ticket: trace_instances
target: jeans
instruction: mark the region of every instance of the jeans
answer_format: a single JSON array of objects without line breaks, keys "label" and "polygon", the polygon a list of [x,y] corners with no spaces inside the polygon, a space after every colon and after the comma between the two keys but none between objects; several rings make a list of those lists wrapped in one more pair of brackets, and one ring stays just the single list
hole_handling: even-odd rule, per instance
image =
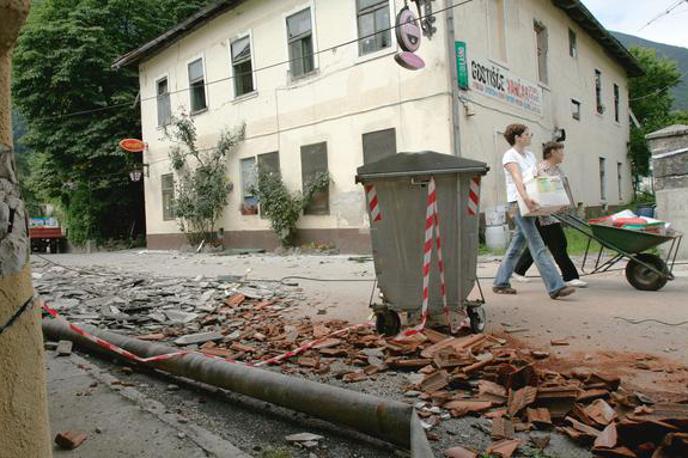
[{"label": "jeans", "polygon": [[[561,272],[564,281],[567,282],[575,279],[579,279],[579,275],[574,264],[568,255],[567,250],[567,242],[565,234],[560,223],[541,225],[536,221],[536,225],[542,238],[552,255]],[[528,248],[526,248],[519,259],[514,270],[519,275],[525,276],[526,272],[533,263],[533,259]]]},{"label": "jeans", "polygon": [[544,282],[547,292],[552,294],[566,286],[554,264],[548,255],[545,245],[535,225],[536,217],[522,217],[518,208],[514,203],[514,219],[516,226],[515,234],[499,267],[494,283],[494,287],[510,287],[509,279],[514,271],[516,263],[526,245],[528,247],[540,274]]}]

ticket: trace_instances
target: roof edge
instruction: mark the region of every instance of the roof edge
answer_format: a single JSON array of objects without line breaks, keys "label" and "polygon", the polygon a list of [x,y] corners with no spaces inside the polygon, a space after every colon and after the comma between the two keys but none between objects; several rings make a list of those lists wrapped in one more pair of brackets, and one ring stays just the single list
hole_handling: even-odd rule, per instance
[{"label": "roof edge", "polygon": [[612,56],[625,69],[629,76],[635,77],[644,75],[644,71],[638,62],[625,46],[602,25],[580,0],[552,0],[553,4],[561,9],[580,26]]},{"label": "roof edge", "polygon": [[110,67],[116,70],[142,61],[170,46],[182,38],[189,33],[199,28],[209,21],[222,14],[236,7],[247,0],[222,0],[215,3],[205,6],[185,20],[174,26],[155,38],[117,58]]}]

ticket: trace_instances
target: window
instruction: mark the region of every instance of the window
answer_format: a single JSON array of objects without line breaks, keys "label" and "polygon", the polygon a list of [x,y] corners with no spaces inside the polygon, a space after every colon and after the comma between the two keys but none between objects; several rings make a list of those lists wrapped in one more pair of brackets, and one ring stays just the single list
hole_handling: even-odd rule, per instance
[{"label": "window", "polygon": [[[301,156],[302,180],[304,191],[307,184],[319,174],[328,172],[327,143],[320,143],[301,147]],[[325,215],[329,214],[329,186],[315,194],[311,203],[303,212],[307,215]]]},{"label": "window", "polygon": [[253,188],[257,185],[256,162],[254,156],[249,158],[241,159],[240,163],[241,179],[242,202],[240,210],[242,215],[256,215],[258,212],[258,201],[256,196],[252,194]]},{"label": "window", "polygon": [[606,169],[605,171],[606,163],[606,159],[601,157],[599,159],[599,168],[600,190],[600,197],[602,201],[607,201],[606,186]]},{"label": "window", "polygon": [[391,40],[389,0],[356,0],[359,44],[359,55],[365,55],[391,46]]},{"label": "window", "polygon": [[487,15],[489,26],[488,40],[490,57],[505,63],[507,59],[506,51],[505,26],[505,0],[488,0],[488,13]]},{"label": "window", "polygon": [[614,99],[614,112],[615,122],[619,122],[620,117],[619,113],[620,105],[620,93],[619,86],[616,84],[613,85]]},{"label": "window", "polygon": [[575,32],[571,29],[568,30],[569,42],[569,55],[574,58],[577,58],[577,37]]},{"label": "window", "polygon": [[534,21],[534,29],[536,37],[538,68],[538,77],[540,82],[547,84],[548,82],[547,64],[548,44],[548,36],[546,27],[540,21]]},{"label": "window", "polygon": [[602,114],[604,113],[604,107],[602,103],[602,75],[600,71],[596,69],[595,72],[595,85],[596,105],[596,109],[597,113]]},{"label": "window", "polygon": [[272,152],[259,155],[258,156],[257,164],[259,172],[263,172],[280,174],[280,169],[279,152]]},{"label": "window", "polygon": [[169,124],[171,120],[171,112],[170,97],[168,83],[168,78],[162,78],[156,82],[157,111],[158,121],[158,126],[165,126]]},{"label": "window", "polygon": [[232,42],[230,46],[231,50],[232,65],[234,82],[235,98],[254,91],[254,84],[252,64],[250,40],[250,36],[246,36]]},{"label": "window", "polygon": [[571,99],[572,118],[576,120],[580,120],[581,114],[581,106],[580,102],[574,99]]},{"label": "window", "polygon": [[368,164],[392,155],[396,154],[396,143],[395,128],[383,130],[362,134],[364,164]]},{"label": "window", "polygon": [[314,70],[314,51],[310,8],[308,8],[287,18],[287,34],[290,64],[290,70],[292,77],[298,77],[309,73]]},{"label": "window", "polygon": [[623,166],[621,162],[617,162],[617,178],[618,194],[618,198],[620,202],[623,198],[623,183],[622,178]]},{"label": "window", "polygon": [[188,65],[188,73],[190,93],[190,105],[192,114],[207,109],[203,64],[203,60],[199,58]]},{"label": "window", "polygon": [[162,203],[163,217],[163,221],[175,220],[174,211],[174,179],[173,174],[169,173],[161,176]]}]

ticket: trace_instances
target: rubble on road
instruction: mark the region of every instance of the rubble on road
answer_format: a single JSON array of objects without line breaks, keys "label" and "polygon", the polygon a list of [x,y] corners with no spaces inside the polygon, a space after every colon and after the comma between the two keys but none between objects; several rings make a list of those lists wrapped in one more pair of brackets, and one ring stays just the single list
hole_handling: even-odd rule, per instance
[{"label": "rubble on road", "polygon": [[[493,441],[485,452],[507,457],[523,446],[548,447],[549,436],[521,436],[539,431],[560,432],[591,449],[596,456],[661,458],[688,455],[688,403],[657,403],[641,393],[623,390],[620,378],[584,368],[561,371],[552,370],[551,357],[547,351],[517,348],[502,338],[484,334],[455,337],[430,329],[410,336],[391,338],[379,335],[370,327],[356,327],[344,332],[351,325],[343,320],[315,321],[309,318],[286,317],[293,298],[283,286],[246,283],[237,278],[189,280],[129,277],[121,274],[111,277],[76,275],[56,266],[43,271],[34,283],[41,295],[67,319],[107,328],[153,342],[163,342],[224,359],[249,363],[275,361],[274,369],[284,373],[316,378],[327,383],[357,383],[376,380],[383,372],[406,373],[408,382],[399,388],[399,397],[415,406],[430,440],[436,439],[438,426],[454,417],[479,416],[492,423],[485,431]],[[447,456],[474,456],[475,452],[457,444],[445,452]],[[317,439],[299,440],[292,437],[292,441],[309,446],[317,445]],[[550,345],[568,345],[566,339],[550,341]],[[290,351],[290,358],[273,359]],[[178,389],[177,385],[169,385],[168,390]]]},{"label": "rubble on road", "polygon": [[56,434],[54,441],[59,447],[67,450],[71,450],[75,449],[81,445],[87,440],[87,436],[85,433],[77,431],[67,431]]}]

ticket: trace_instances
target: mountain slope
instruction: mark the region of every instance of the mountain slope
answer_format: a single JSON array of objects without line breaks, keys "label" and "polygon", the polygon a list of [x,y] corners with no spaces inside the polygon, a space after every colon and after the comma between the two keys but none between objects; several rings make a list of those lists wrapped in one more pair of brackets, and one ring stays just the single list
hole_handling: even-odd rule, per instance
[{"label": "mountain slope", "polygon": [[629,48],[633,46],[649,48],[655,49],[658,55],[664,57],[674,60],[678,63],[679,71],[684,75],[681,83],[674,87],[672,94],[675,100],[673,108],[677,110],[688,110],[688,49],[681,47],[668,45],[647,40],[635,36],[624,34],[620,32],[611,32],[625,47]]}]

